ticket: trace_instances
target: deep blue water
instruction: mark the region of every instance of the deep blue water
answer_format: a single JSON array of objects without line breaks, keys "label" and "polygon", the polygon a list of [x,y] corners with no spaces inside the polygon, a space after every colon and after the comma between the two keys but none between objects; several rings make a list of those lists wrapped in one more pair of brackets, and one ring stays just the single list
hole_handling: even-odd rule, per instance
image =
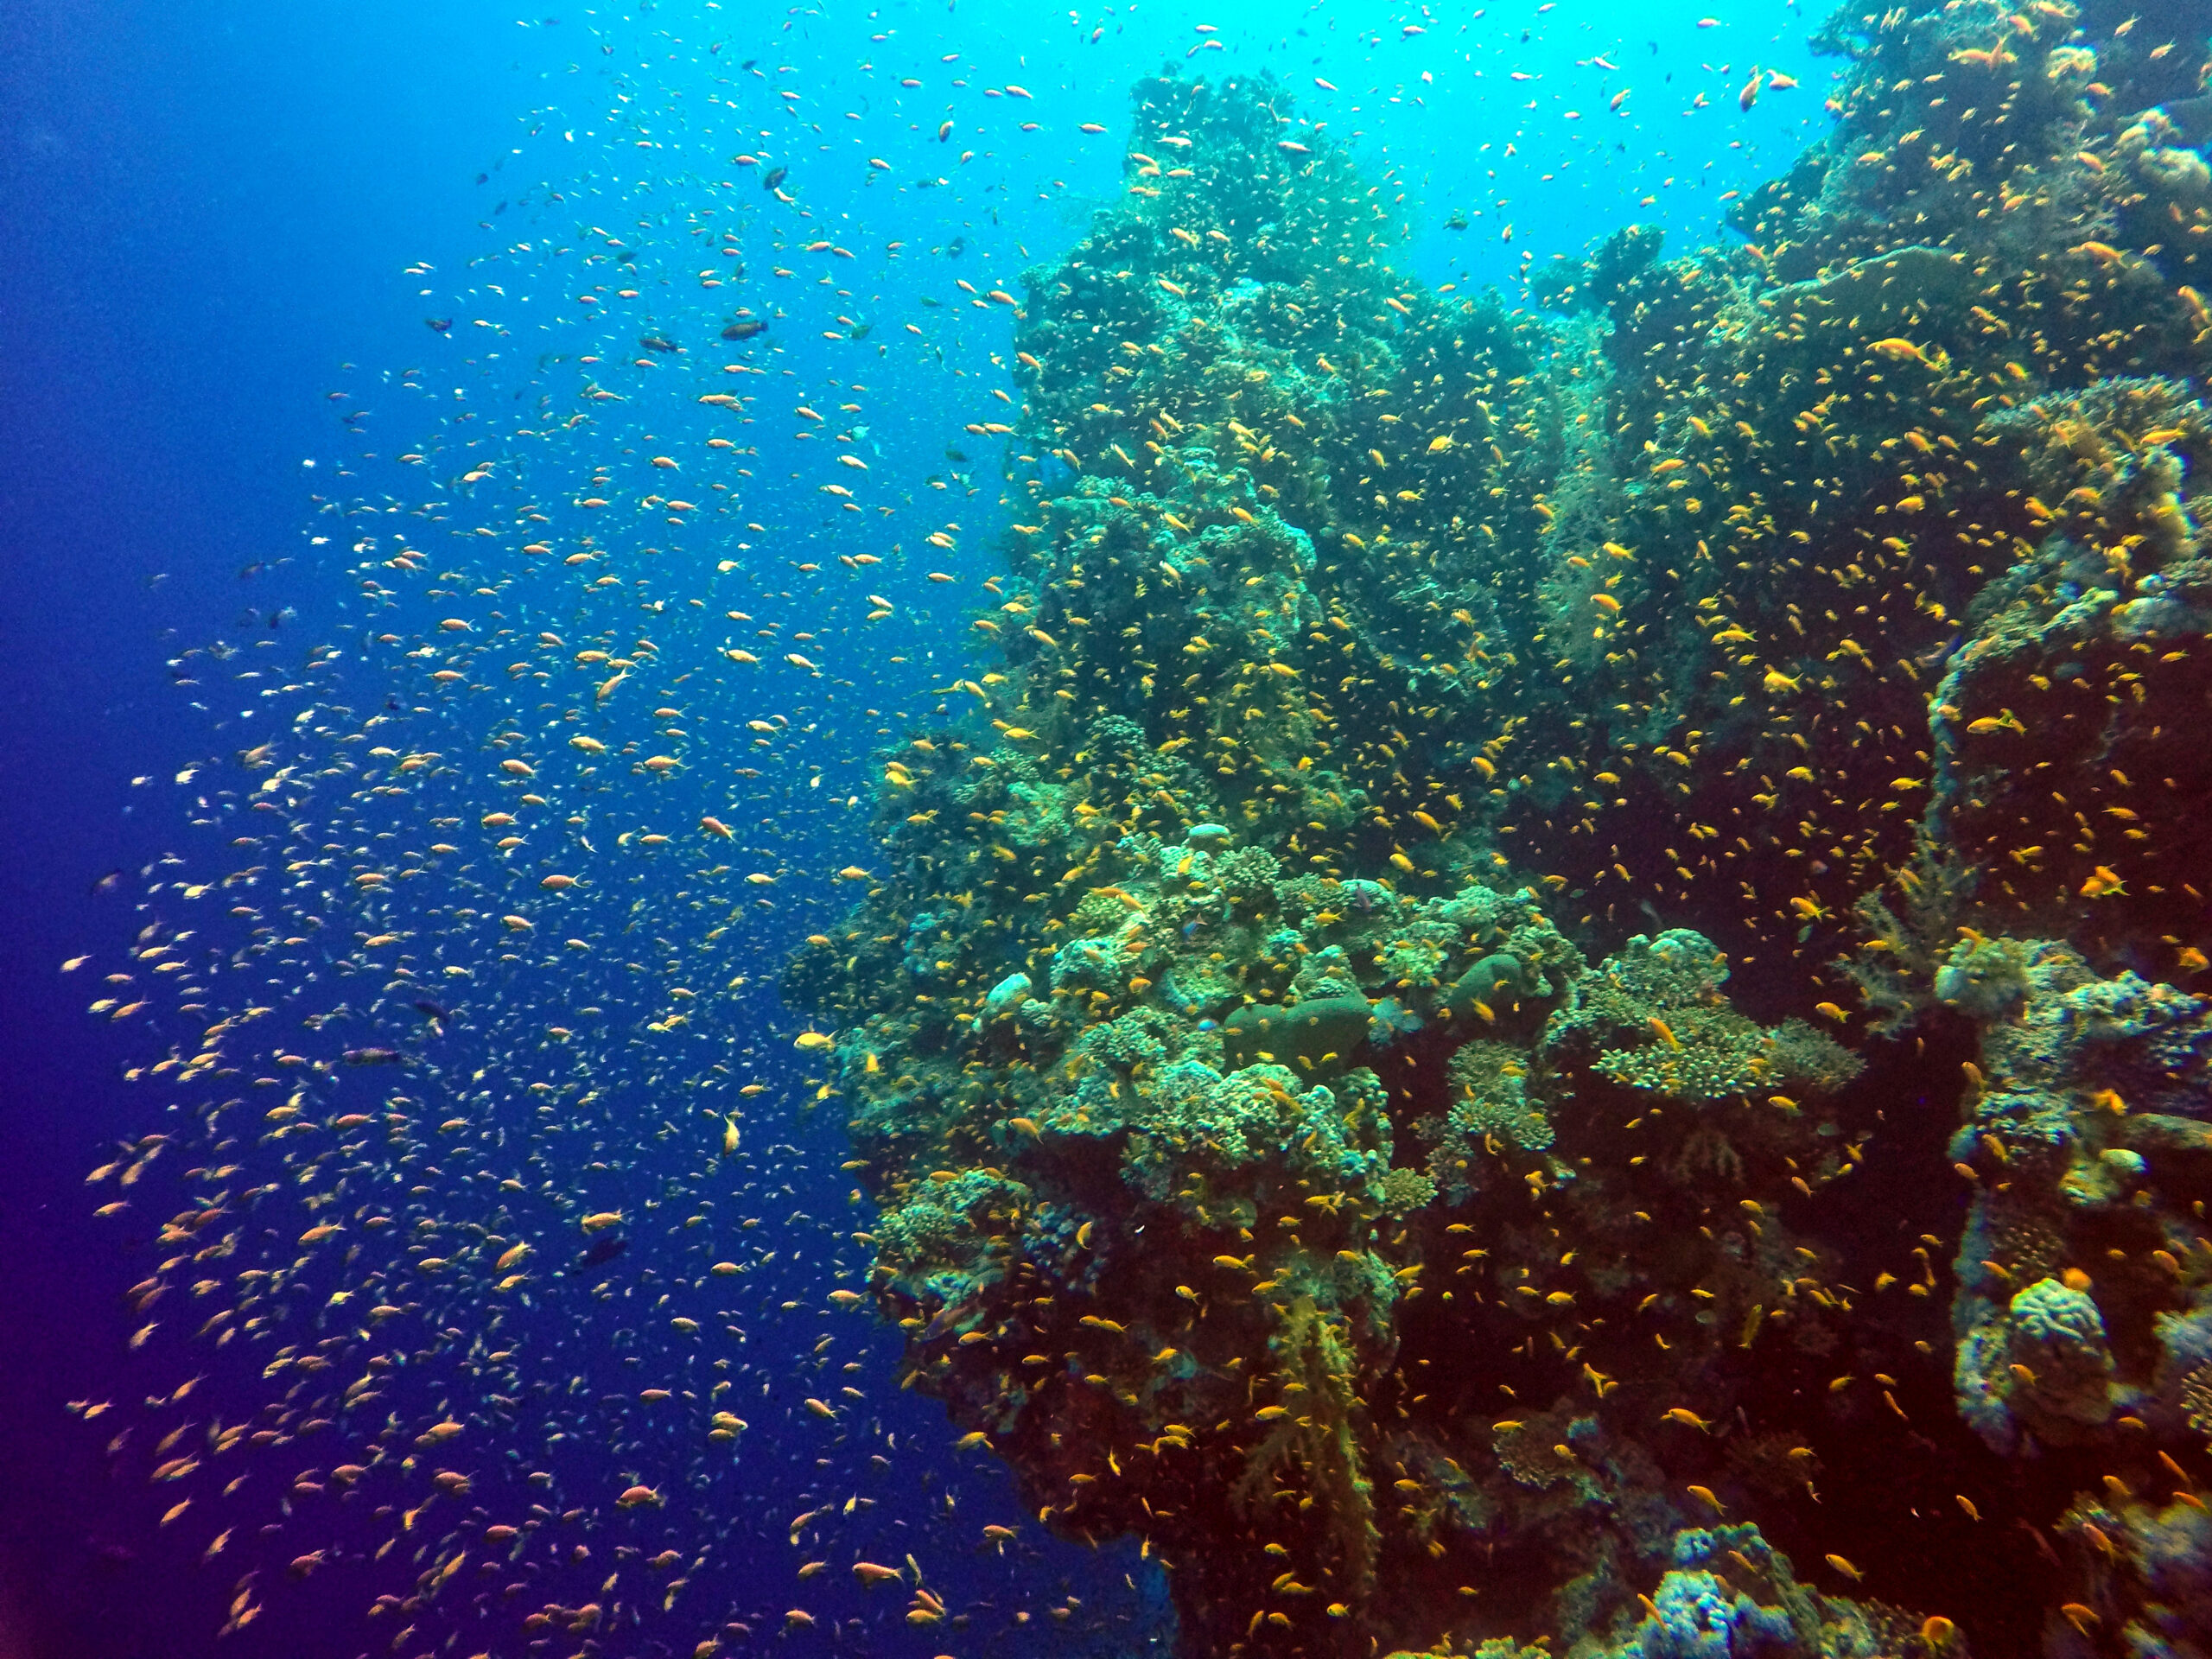
[{"label": "deep blue water", "polygon": [[8,764],[4,974],[5,1114],[16,1181],[6,1224],[4,1412],[9,1443],[0,1498],[11,1653],[194,1651],[219,1621],[224,1583],[194,1573],[149,1577],[120,1556],[143,1551],[97,1456],[101,1440],[62,1414],[63,1402],[119,1384],[128,1267],[83,1198],[83,1168],[145,1108],[118,1090],[118,1052],[54,970],[64,958],[127,933],[133,882],[95,893],[107,872],[136,869],[175,839],[174,819],[134,810],[133,777],[169,774],[206,743],[162,664],[181,645],[232,632],[248,604],[328,619],[334,594],[295,569],[241,580],[241,569],[297,553],[306,511],[300,461],[330,437],[322,392],[343,362],[399,355],[421,328],[392,273],[410,257],[462,257],[474,225],[470,179],[510,131],[524,94],[481,96],[492,86],[526,82],[537,34],[497,35],[444,9],[264,8],[188,20],[162,6],[100,5],[0,16],[0,217],[7,225],[0,370],[7,457],[0,479],[0,536],[17,585],[6,607]]},{"label": "deep blue water", "polygon": [[[341,539],[317,548],[318,503],[407,488],[392,459],[410,444],[461,446],[580,371],[538,364],[621,336],[604,378],[626,400],[605,449],[549,439],[515,463],[514,489],[559,493],[645,442],[697,444],[715,426],[683,364],[626,366],[640,330],[681,334],[699,358],[740,298],[782,308],[759,362],[776,385],[722,531],[677,530],[666,591],[690,592],[740,520],[766,524],[746,571],[757,614],[819,633],[841,687],[804,708],[820,729],[748,798],[760,847],[867,860],[860,816],[836,809],[838,773],[961,658],[959,609],[911,556],[855,583],[798,579],[788,567],[883,544],[823,503],[824,473],[783,405],[847,394],[863,406],[868,500],[897,504],[910,548],[930,515],[962,524],[955,571],[987,575],[995,515],[990,461],[960,429],[987,412],[1010,325],[953,285],[1003,289],[1078,232],[1084,200],[1111,198],[1130,83],[1217,40],[1226,70],[1275,69],[1406,193],[1419,230],[1404,261],[1429,280],[1515,285],[1523,269],[1640,216],[1692,241],[1712,235],[1719,194],[1777,171],[1813,130],[1827,69],[1806,57],[1798,10],[1719,4],[1716,31],[1682,5],[1445,8],[1147,6],[1052,14],[1022,6],[611,9],[532,20],[442,3],[238,5],[214,12],[85,2],[0,11],[0,690],[7,786],[0,791],[0,1120],[12,1175],[0,1229],[0,1656],[209,1652],[234,1581],[265,1547],[276,1577],[304,1546],[246,1536],[207,1572],[142,1491],[108,1476],[104,1432],[64,1413],[68,1400],[143,1396],[191,1373],[159,1344],[132,1355],[121,1291],[145,1271],[148,1246],[92,1219],[83,1174],[156,1109],[118,1077],[149,1045],[85,1014],[84,986],[55,970],[80,952],[111,961],[138,928],[145,868],[173,849],[203,860],[175,773],[245,749],[264,734],[217,676],[178,686],[166,664],[190,647],[257,639],[291,661],[323,639],[362,649],[362,597]],[[606,325],[582,315],[542,260],[548,241],[626,238],[664,281],[693,271],[682,215],[707,204],[743,225],[745,284],[672,283]],[[881,1515],[916,1524],[955,1465],[931,1408],[896,1394],[891,1333],[845,1336],[912,1456],[877,1494]],[[372,1573],[313,1577],[229,1651],[357,1651]],[[842,1202],[830,1125],[750,1129],[794,1147],[792,1177],[820,1202]],[[779,1549],[814,1449],[716,1502],[774,1510],[760,1529]],[[733,1547],[714,1567],[731,1605],[783,1607],[790,1573]],[[1052,1548],[1026,1583],[1041,1608],[1067,1573],[1090,1595],[1113,1592],[1127,1563]],[[748,940],[779,953],[837,903],[818,880]],[[748,143],[789,163],[805,226],[731,160]],[[1733,92],[1755,59],[1804,83],[1739,117]],[[1007,1488],[969,1462],[963,1526],[1011,1509]],[[752,1339],[804,1357],[817,1325],[768,1317]],[[891,628],[864,631],[862,586],[898,602]],[[817,231],[855,253],[850,265],[791,250]],[[556,1008],[563,994],[540,980],[498,993]],[[946,108],[969,132],[932,142]],[[977,93],[1018,80],[1029,101]]]}]

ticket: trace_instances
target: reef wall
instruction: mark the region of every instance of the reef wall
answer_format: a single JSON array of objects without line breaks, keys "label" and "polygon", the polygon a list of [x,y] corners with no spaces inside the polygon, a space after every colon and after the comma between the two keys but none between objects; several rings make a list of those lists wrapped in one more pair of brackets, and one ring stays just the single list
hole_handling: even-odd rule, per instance
[{"label": "reef wall", "polygon": [[1389,264],[1401,227],[1346,152],[1292,137],[1281,85],[1160,78],[1137,89],[1125,195],[1058,266],[1030,273],[1016,336],[1027,389],[1007,461],[1014,524],[999,606],[974,618],[982,665],[880,763],[884,874],[846,922],[788,965],[785,994],[835,1026],[833,1081],[874,1223],[877,1298],[907,1332],[911,1376],[1014,1468],[1044,1521],[1076,1537],[1138,1534],[1169,1568],[1188,1652],[1361,1655],[1401,1649],[1660,1656],[2212,1651],[2212,1519],[2197,1497],[2212,1415],[2212,1011],[2188,992],[2206,963],[2212,585],[2191,479],[2212,438],[2201,394],[2212,318],[2196,289],[2212,220],[2199,74],[2212,9],[1954,3],[1837,14],[1834,133],[1732,213],[1738,238],[1671,261],[1638,229],[1537,276],[1540,310],[1424,287]]}]

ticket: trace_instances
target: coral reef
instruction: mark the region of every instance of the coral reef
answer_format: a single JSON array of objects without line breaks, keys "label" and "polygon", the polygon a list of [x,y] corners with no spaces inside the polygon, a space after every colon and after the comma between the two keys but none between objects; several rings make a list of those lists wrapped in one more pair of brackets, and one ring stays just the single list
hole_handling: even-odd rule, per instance
[{"label": "coral reef", "polygon": [[1045,1521],[1074,1537],[1136,1534],[1168,1569],[1190,1653],[1710,1655],[2205,1652],[2212,1537],[2196,1495],[2212,1415],[2212,1014],[2187,988],[2207,966],[2205,681],[2212,611],[2193,476],[2212,434],[2200,401],[2212,319],[2195,286],[2212,220],[2190,68],[2145,38],[2212,30],[2212,7],[2135,29],[2114,9],[1952,3],[1836,15],[1836,130],[1731,213],[1744,240],[1673,259],[1641,228],[1543,275],[1541,312],[1426,288],[1386,263],[1399,226],[1341,147],[1280,140],[1291,96],[1270,79],[1149,80],[1138,88],[1125,197],[1023,288],[1002,602],[975,619],[983,666],[881,759],[882,874],[848,919],[791,962],[784,990],[836,1027],[833,1079],[875,1222],[878,1302],[906,1332],[912,1381],[991,1438]]}]

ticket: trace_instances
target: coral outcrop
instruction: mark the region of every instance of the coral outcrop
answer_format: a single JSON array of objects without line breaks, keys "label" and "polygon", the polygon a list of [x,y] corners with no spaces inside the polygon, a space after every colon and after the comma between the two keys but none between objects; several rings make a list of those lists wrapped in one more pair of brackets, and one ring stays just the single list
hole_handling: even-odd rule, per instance
[{"label": "coral outcrop", "polygon": [[2212,1018],[2190,987],[2206,968],[2208,585],[2195,472],[2206,456],[2208,188],[2189,52],[2154,47],[2212,18],[1959,1],[1836,15],[1835,130],[1731,213],[1738,238],[1673,258],[1642,228],[1541,275],[1538,310],[1425,286],[1392,266],[1394,209],[1270,79],[1149,80],[1137,90],[1125,197],[1022,290],[1007,572],[970,678],[880,758],[881,875],[849,918],[789,964],[785,994],[835,1025],[834,1078],[875,1221],[878,1302],[907,1332],[911,1382],[989,1436],[1048,1523],[1079,1538],[1136,1534],[1168,1569],[1191,1653],[1707,1655],[2204,1652],[2212,1412]]}]

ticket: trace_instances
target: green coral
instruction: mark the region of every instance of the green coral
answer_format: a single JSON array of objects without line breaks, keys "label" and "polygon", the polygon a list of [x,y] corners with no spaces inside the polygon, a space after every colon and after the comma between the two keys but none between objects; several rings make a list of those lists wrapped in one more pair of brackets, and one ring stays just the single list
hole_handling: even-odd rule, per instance
[{"label": "green coral", "polygon": [[1555,1026],[1561,1034],[1583,1026],[1628,1027],[1649,1019],[1652,1013],[1715,1005],[1729,975],[1725,955],[1703,935],[1688,929],[1669,929],[1656,936],[1635,935],[1618,952],[1606,958],[1593,978],[1579,985]]},{"label": "green coral", "polygon": [[1255,1004],[1237,1010],[1223,1026],[1223,1042],[1229,1065],[1239,1068],[1256,1061],[1287,1064],[1307,1074],[1343,1062],[1366,1044],[1372,1014],[1366,998],[1354,995],[1315,999],[1287,1007]]},{"label": "green coral", "polygon": [[1304,955],[1291,984],[1299,1003],[1325,999],[1361,995],[1359,981],[1355,966],[1343,946],[1328,945]]},{"label": "green coral", "polygon": [[1755,1524],[1738,1524],[1679,1531],[1672,1541],[1670,1567],[1644,1605],[1645,1616],[1620,1644],[1605,1651],[1618,1659],[1725,1659],[1732,1655],[1772,1655],[1777,1659],[1867,1659],[1899,1651],[1910,1625],[1888,1610],[1826,1595],[1798,1582],[1788,1557],[1771,1548]]},{"label": "green coral", "polygon": [[877,1262],[883,1274],[915,1293],[955,1302],[968,1294],[990,1252],[994,1238],[1002,1240],[1019,1224],[1019,1215],[1030,1201],[1029,1188],[994,1171],[969,1168],[944,1181],[931,1179],[919,1183],[903,1201],[885,1210],[875,1223],[874,1234]]},{"label": "green coral", "polygon": [[1790,1019],[1768,1029],[1764,1079],[1780,1086],[1816,1095],[1832,1094],[1846,1087],[1865,1071],[1866,1061],[1802,1020]]},{"label": "green coral", "polygon": [[1126,1070],[1161,1062],[1168,1056],[1168,1039],[1180,1030],[1171,1016],[1160,1010],[1143,1007],[1114,1020],[1087,1027],[1075,1045],[1075,1052],[1088,1059]]},{"label": "green coral", "polygon": [[1446,1114],[1423,1121],[1423,1135],[1431,1146],[1428,1167],[1441,1192],[1453,1204],[1464,1202],[1477,1189],[1479,1171],[1491,1161],[1491,1142],[1500,1142],[1524,1153],[1541,1154],[1553,1145],[1554,1131],[1541,1100],[1530,1097],[1528,1086],[1529,1053],[1521,1048],[1495,1041],[1476,1039],[1454,1052],[1446,1071],[1454,1098]]},{"label": "green coral", "polygon": [[1089,893],[1077,905],[1066,925],[1078,935],[1105,935],[1118,929],[1129,919],[1126,904],[1116,893],[1099,891]]},{"label": "green coral", "polygon": [[1667,1028],[1637,1046],[1604,1050],[1592,1063],[1592,1068],[1621,1084],[1686,1101],[1714,1101],[1741,1093],[1768,1079],[1769,1046],[1766,1033],[1752,1021],[1726,1009],[1686,1008],[1675,1010],[1672,1020],[1659,1022]]},{"label": "green coral", "polygon": [[[1284,1065],[1261,1063],[1224,1075],[1198,1061],[1181,1059],[1160,1069],[1122,1110],[1120,1120],[1131,1131],[1124,1168],[1134,1188],[1158,1202],[1217,1203],[1221,1193],[1305,1182],[1325,1192],[1351,1192],[1374,1202],[1390,1161],[1390,1131],[1371,1072],[1356,1071],[1327,1086],[1310,1082]],[[1205,1194],[1185,1199],[1194,1178]]]},{"label": "green coral", "polygon": [[1640,935],[1570,988],[1567,1001],[1547,1027],[1546,1042],[1556,1057],[1595,1046],[1591,1068],[1621,1085],[1686,1101],[1710,1103],[1758,1090],[1831,1092],[1857,1076],[1864,1062],[1800,1020],[1765,1029],[1729,1007],[1720,989],[1729,976],[1726,958],[1705,937],[1689,930],[1671,930],[1655,938]]},{"label": "green coral", "polygon": [[1399,925],[1377,955],[1376,968],[1387,983],[1400,990],[1434,989],[1452,958],[1465,947],[1460,928],[1442,915],[1423,915]]},{"label": "green coral", "polygon": [[1516,1007],[1528,987],[1528,971],[1518,957],[1501,951],[1483,958],[1454,984],[1444,1001],[1446,1014],[1465,1025],[1474,1019],[1494,1018],[1497,1009]]},{"label": "green coral", "polygon": [[1478,883],[1464,887],[1435,908],[1439,918],[1465,931],[1474,944],[1488,948],[1484,960],[1502,971],[1501,956],[1518,965],[1518,994],[1533,999],[1554,996],[1586,971],[1585,953],[1546,916],[1533,890],[1526,888],[1510,893]]},{"label": "green coral", "polygon": [[2008,1307],[2007,1366],[2024,1367],[2026,1379],[2015,1371],[2008,1403],[2014,1413],[2051,1439],[2056,1422],[2095,1427],[2107,1421],[2113,1411],[2110,1386],[2114,1366],[2101,1313],[2092,1296],[2046,1277],[2015,1294]]},{"label": "green coral", "polygon": [[1427,1173],[1408,1167],[1396,1167],[1387,1172],[1382,1179],[1382,1211],[1393,1218],[1402,1219],[1433,1201],[1439,1192],[1437,1182]]}]

